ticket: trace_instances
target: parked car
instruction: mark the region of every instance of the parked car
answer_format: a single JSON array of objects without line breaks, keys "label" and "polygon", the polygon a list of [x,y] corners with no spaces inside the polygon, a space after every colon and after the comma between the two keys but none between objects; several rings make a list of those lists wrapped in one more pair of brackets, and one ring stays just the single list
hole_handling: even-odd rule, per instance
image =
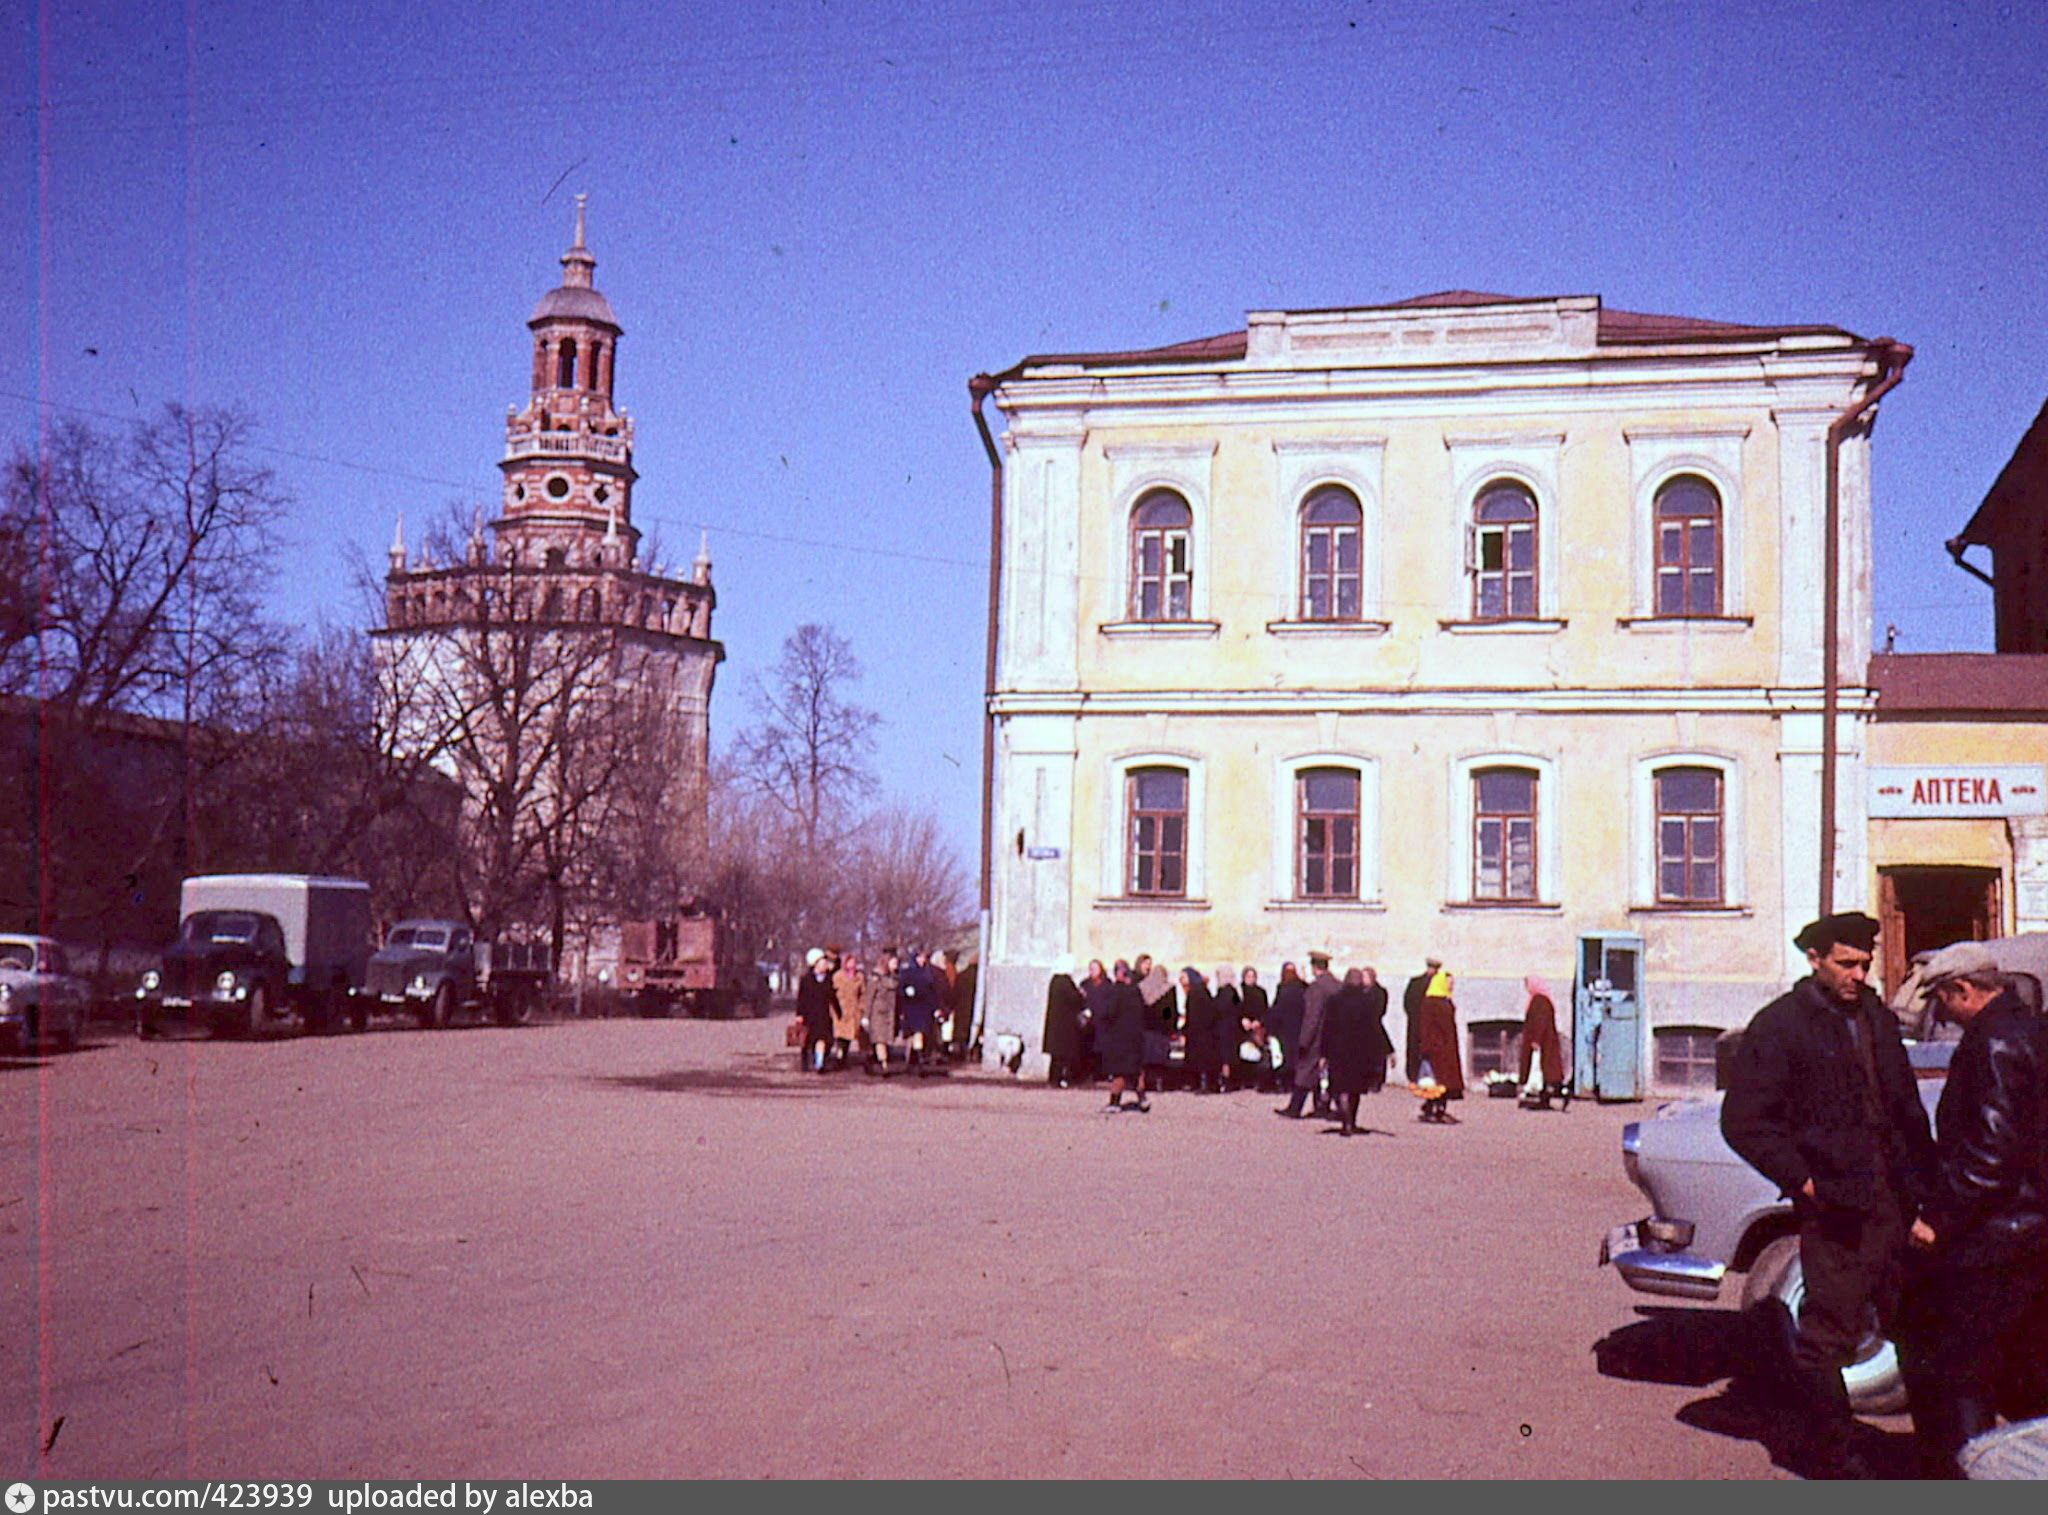
[{"label": "parked car", "polygon": [[90,985],[71,973],[64,947],[52,938],[27,935],[0,935],[0,1045],[25,1054],[47,1046],[67,1050],[75,1046],[83,1029],[91,1001]]},{"label": "parked car", "polygon": [[423,1028],[446,1026],[459,1011],[488,1014],[500,1024],[511,1025],[525,1019],[550,980],[546,946],[508,942],[478,944],[470,927],[450,920],[417,919],[398,922],[388,934],[383,947],[369,959],[361,1000],[414,1015]]},{"label": "parked car", "polygon": [[[1791,1204],[1727,1145],[1720,1132],[1721,1095],[1678,1101],[1661,1106],[1649,1119],[1623,1127],[1623,1170],[1653,1206],[1649,1217],[1610,1229],[1599,1257],[1639,1293],[1708,1301],[1720,1298],[1729,1273],[1744,1274],[1739,1299],[1744,1309],[1779,1301],[1784,1324],[1794,1320],[1805,1289]],[[1865,1413],[1888,1413],[1904,1408],[1905,1395],[1894,1344],[1873,1330],[1843,1375],[1854,1407]],[[2048,933],[2031,933],[1986,943],[2022,997],[2039,1007],[2048,977]],[[1955,1045],[1953,1040],[1908,1042],[1908,1055],[1920,1077],[1920,1093],[1931,1119]],[[1893,1003],[1895,1013],[1918,1012],[1918,962]]]}]

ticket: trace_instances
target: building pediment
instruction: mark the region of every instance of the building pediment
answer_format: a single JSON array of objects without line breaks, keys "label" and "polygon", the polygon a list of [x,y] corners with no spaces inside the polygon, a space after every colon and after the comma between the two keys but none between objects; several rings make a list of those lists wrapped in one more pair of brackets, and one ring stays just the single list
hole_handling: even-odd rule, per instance
[{"label": "building pediment", "polygon": [[1247,362],[1257,366],[1314,368],[1508,360],[1570,359],[1592,356],[1600,340],[1600,299],[1596,296],[1573,296],[1533,300],[1504,300],[1485,304],[1423,305],[1304,311],[1253,311],[1248,316]]}]

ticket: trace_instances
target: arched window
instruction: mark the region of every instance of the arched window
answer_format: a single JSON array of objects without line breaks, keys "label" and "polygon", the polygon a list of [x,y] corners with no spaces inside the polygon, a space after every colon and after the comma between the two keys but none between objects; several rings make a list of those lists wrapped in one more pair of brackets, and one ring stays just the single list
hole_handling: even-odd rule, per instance
[{"label": "arched window", "polygon": [[595,588],[587,587],[580,591],[578,599],[578,618],[584,620],[595,620],[599,618],[599,604],[598,593]]},{"label": "arched window", "polygon": [[1723,837],[1723,775],[1716,769],[1704,767],[1669,767],[1654,774],[1657,848],[1657,903],[1680,905],[1719,905],[1724,897]]},{"label": "arched window", "polygon": [[1186,891],[1188,776],[1184,769],[1157,767],[1131,769],[1126,780],[1128,891],[1133,896],[1184,896]]},{"label": "arched window", "polygon": [[1687,474],[1668,481],[1657,491],[1655,506],[1657,549],[1656,574],[1656,614],[1661,617],[1701,617],[1721,614],[1721,502],[1718,492],[1704,479]]},{"label": "arched window", "polygon": [[1472,862],[1473,899],[1483,901],[1535,901],[1538,897],[1538,773],[1528,769],[1499,767],[1476,769],[1472,774],[1473,855]]},{"label": "arched window", "polygon": [[562,589],[558,586],[550,586],[545,592],[542,608],[543,619],[558,620],[562,617],[564,599]]},{"label": "arched window", "polygon": [[573,339],[565,337],[560,341],[557,352],[558,361],[557,388],[574,389],[576,380],[576,345]]},{"label": "arched window", "polygon": [[1301,514],[1301,619],[1314,621],[1358,619],[1361,605],[1361,535],[1363,515],[1358,499],[1347,489],[1328,484],[1310,494]]},{"label": "arched window", "polygon": [[1502,481],[1483,489],[1475,503],[1473,526],[1474,617],[1481,620],[1531,618],[1538,614],[1538,549],[1536,500],[1524,486]]},{"label": "arched window", "polygon": [[1357,770],[1346,768],[1310,768],[1299,771],[1296,782],[1296,882],[1297,896],[1306,899],[1356,899],[1359,895],[1360,831],[1360,782]]},{"label": "arched window", "polygon": [[1192,570],[1191,545],[1192,512],[1184,499],[1170,491],[1158,490],[1141,497],[1132,515],[1132,553],[1131,618],[1138,621],[1183,621],[1191,617]]}]

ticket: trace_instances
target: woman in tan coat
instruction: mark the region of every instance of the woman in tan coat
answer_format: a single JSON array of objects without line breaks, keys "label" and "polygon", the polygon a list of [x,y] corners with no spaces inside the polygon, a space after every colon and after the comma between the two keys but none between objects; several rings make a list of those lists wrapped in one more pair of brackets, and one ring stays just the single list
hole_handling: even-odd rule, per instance
[{"label": "woman in tan coat", "polygon": [[867,980],[854,953],[847,951],[832,979],[835,995],[832,1023],[835,1062],[845,1067],[851,1049],[858,1044],[866,1008]]}]

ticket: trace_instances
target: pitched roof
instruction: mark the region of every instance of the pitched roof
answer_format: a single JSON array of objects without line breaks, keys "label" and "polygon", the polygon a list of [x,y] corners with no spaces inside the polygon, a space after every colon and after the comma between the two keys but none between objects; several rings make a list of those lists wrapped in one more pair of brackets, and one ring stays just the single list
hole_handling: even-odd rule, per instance
[{"label": "pitched roof", "polygon": [[2048,402],[2044,404],[1986,496],[1956,539],[1956,543],[1995,546],[2010,513],[2017,510],[2023,513],[2029,505],[2048,523]]},{"label": "pitched roof", "polygon": [[1936,653],[1928,654],[1877,654],[1869,661],[1868,684],[1877,694],[1877,719],[1945,714],[1988,714],[2048,718],[2048,654]]},{"label": "pitched roof", "polygon": [[[1602,346],[1659,345],[1687,342],[1763,340],[1800,335],[1825,335],[1857,340],[1854,334],[1835,326],[1814,324],[1758,325],[1609,309],[1600,308],[1597,343]],[[1010,372],[1042,366],[1119,367],[1166,365],[1188,362],[1242,360],[1247,350],[1248,332],[1242,330],[1154,348],[1131,350],[1030,355]],[[1414,296],[1373,306],[1337,308],[1386,309],[1458,308],[1497,305],[1546,303],[1555,297],[1529,297],[1455,289]]]}]

